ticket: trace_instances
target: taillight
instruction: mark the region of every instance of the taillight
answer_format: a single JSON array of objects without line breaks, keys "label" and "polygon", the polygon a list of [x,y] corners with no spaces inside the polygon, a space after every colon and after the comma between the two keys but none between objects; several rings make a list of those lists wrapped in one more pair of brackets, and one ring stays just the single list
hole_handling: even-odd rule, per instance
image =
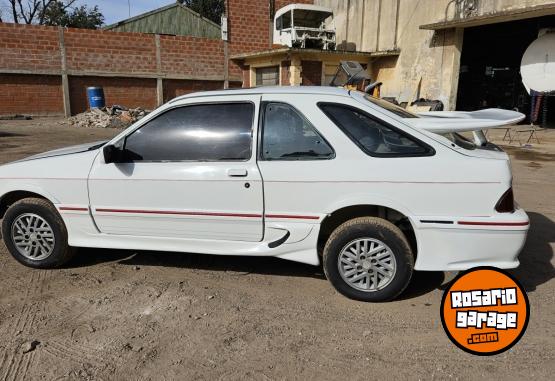
[{"label": "taillight", "polygon": [[511,187],[503,194],[497,203],[495,207],[495,210],[500,213],[513,213],[515,210],[514,203],[514,199],[512,187]]}]

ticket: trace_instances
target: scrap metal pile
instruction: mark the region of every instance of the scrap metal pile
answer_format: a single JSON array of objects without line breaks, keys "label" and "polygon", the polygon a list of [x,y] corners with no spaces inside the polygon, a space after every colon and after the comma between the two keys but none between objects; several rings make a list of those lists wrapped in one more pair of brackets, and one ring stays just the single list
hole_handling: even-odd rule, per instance
[{"label": "scrap metal pile", "polygon": [[151,111],[140,108],[129,109],[125,107],[117,105],[110,107],[94,108],[80,114],[78,114],[68,119],[69,125],[87,128],[125,128],[146,116]]}]

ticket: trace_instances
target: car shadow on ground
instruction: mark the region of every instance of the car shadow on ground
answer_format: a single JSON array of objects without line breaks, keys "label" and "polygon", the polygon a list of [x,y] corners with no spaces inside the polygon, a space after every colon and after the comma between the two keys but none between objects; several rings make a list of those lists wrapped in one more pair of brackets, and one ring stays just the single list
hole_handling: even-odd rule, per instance
[{"label": "car shadow on ground", "polygon": [[[101,249],[80,249],[77,256],[65,267],[71,268],[88,267],[103,263],[113,262],[128,266],[151,266],[181,268],[200,270],[233,272],[243,274],[256,274],[280,276],[307,277],[325,280],[325,276],[321,266],[314,266],[268,257],[225,256],[167,252],[137,251]],[[555,277],[555,269],[551,263],[553,252],[550,243],[555,242],[555,223],[545,216],[534,212],[529,212],[531,226],[527,241],[520,257],[521,265],[516,269],[510,271],[522,284],[526,291],[534,291],[537,286],[547,282]],[[437,289],[444,290],[447,286],[445,273],[441,272],[416,271],[408,287],[400,296],[400,300],[416,298]]]},{"label": "car shadow on ground", "polygon": [[27,135],[19,133],[15,133],[4,131],[0,131],[0,138],[9,137],[22,137],[27,136]]},{"label": "car shadow on ground", "polygon": [[[103,263],[112,262],[127,266],[150,267],[166,267],[213,271],[221,271],[244,275],[251,274],[297,277],[307,277],[327,281],[322,266],[315,266],[293,262],[271,257],[222,256],[218,255],[164,252],[96,249],[88,249],[82,248],[66,268],[79,268],[93,266]],[[411,299],[426,294],[440,286],[444,282],[444,272],[415,272],[409,285],[398,299]]]},{"label": "car shadow on ground", "polygon": [[308,277],[325,279],[322,267],[287,261],[272,257],[261,257],[229,256],[202,254],[167,252],[136,251],[98,249],[79,249],[78,254],[66,267],[72,268],[93,266],[101,263],[112,262],[127,266],[160,267],[167,267],[200,270],[232,272],[236,273],[302,277]]},{"label": "car shadow on ground", "polygon": [[537,286],[546,283],[555,277],[555,269],[552,263],[554,253],[551,245],[555,242],[555,223],[547,217],[539,213],[533,212],[527,212],[530,219],[530,228],[524,248],[519,256],[520,264],[518,268],[508,271],[518,279],[527,292],[532,292],[536,290]]}]

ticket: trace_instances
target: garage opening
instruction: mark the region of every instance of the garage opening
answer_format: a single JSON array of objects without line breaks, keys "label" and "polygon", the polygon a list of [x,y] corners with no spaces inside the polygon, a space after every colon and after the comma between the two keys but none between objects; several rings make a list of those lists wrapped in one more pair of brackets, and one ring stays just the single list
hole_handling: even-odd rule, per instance
[{"label": "garage opening", "polygon": [[[520,73],[520,66],[523,55],[527,48],[538,36],[539,31],[545,28],[555,28],[555,16],[546,16],[536,18],[465,28],[464,35],[457,99],[457,110],[469,111],[492,107],[517,110],[527,115],[526,121],[530,123],[531,109],[531,97],[524,87]],[[555,96],[544,98],[541,110],[538,110],[536,123],[545,127],[555,127]]]}]

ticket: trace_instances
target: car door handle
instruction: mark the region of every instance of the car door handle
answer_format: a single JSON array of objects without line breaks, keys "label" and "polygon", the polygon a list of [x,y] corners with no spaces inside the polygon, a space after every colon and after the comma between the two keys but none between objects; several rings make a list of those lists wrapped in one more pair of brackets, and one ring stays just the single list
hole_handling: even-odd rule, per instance
[{"label": "car door handle", "polygon": [[228,176],[231,177],[245,177],[249,174],[248,173],[247,169],[229,169],[227,172]]}]

